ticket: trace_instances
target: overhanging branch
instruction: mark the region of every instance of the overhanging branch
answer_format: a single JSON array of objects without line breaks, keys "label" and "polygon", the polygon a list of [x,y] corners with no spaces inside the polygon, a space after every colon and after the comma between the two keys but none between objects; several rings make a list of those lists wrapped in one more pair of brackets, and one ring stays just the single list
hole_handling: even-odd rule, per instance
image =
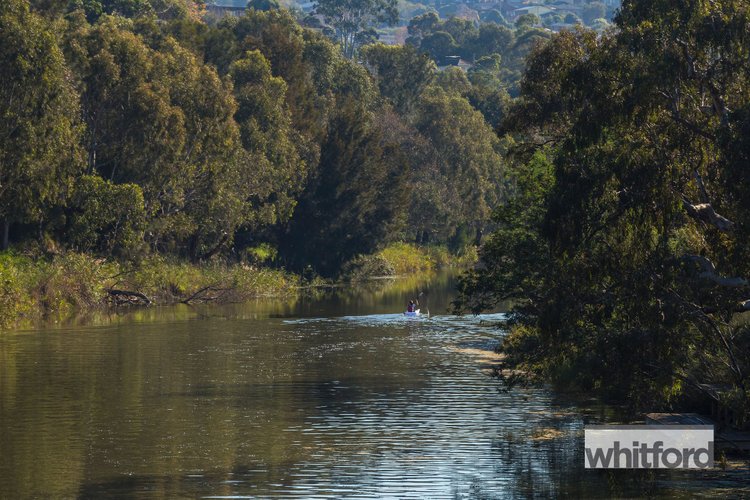
[{"label": "overhanging branch", "polygon": [[705,223],[712,225],[721,231],[726,232],[732,231],[734,227],[734,223],[716,212],[710,203],[692,204],[685,198],[683,198],[683,206],[690,216]]},{"label": "overhanging branch", "polygon": [[740,287],[747,286],[749,282],[745,279],[740,277],[723,277],[717,273],[715,266],[708,258],[696,255],[687,255],[683,258],[690,262],[696,263],[700,267],[701,271],[698,277],[712,282],[717,285],[725,287]]}]

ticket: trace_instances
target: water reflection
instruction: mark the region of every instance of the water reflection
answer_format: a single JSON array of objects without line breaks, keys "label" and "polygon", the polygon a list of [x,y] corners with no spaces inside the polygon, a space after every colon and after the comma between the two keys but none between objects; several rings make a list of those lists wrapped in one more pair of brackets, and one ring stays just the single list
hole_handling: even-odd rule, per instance
[{"label": "water reflection", "polygon": [[[722,478],[710,487],[735,491],[745,485],[737,475],[717,476],[718,472],[675,475],[608,475],[581,470],[581,435],[584,423],[612,421],[611,408],[561,401],[542,388],[522,388],[504,393],[496,380],[486,376],[474,352],[496,346],[501,334],[494,326],[502,315],[457,318],[443,314],[451,299],[449,276],[434,280],[361,291],[329,290],[294,303],[260,303],[238,306],[149,311],[152,317],[133,319],[126,316],[97,326],[41,330],[0,336],[0,498],[122,497],[144,498],[347,497],[494,498],[503,497],[693,495],[697,479]],[[408,298],[422,291],[433,314],[429,319],[408,320],[399,314]]]}]

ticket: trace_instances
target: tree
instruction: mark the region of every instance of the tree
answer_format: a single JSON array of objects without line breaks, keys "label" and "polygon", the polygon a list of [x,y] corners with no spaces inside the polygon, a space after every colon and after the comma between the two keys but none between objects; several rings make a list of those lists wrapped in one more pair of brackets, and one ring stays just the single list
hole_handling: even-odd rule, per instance
[{"label": "tree", "polygon": [[[470,305],[505,298],[519,300],[513,315],[513,332],[505,343],[512,364],[530,369],[559,383],[627,401],[635,410],[664,408],[705,395],[706,386],[721,386],[720,404],[747,421],[749,410],[750,331],[736,316],[750,308],[748,232],[750,185],[747,181],[748,65],[750,48],[745,41],[750,12],[744,2],[702,0],[689,4],[636,0],[625,2],[615,22],[618,30],[601,36],[582,30],[557,34],[549,44],[535,48],[522,84],[522,95],[503,128],[527,139],[516,151],[526,162],[542,152],[551,161],[553,177],[532,200],[535,221],[520,242],[530,242],[525,254],[512,244],[501,244],[502,231],[482,253],[485,267],[469,276],[464,297]],[[517,266],[526,278],[508,275]],[[527,255],[537,255],[529,264]]]},{"label": "tree", "polygon": [[519,29],[524,28],[531,28],[537,26],[541,24],[541,19],[537,15],[528,13],[530,14],[524,14],[518,17],[515,22],[515,26]]},{"label": "tree", "polygon": [[67,211],[67,223],[62,239],[78,251],[87,252],[95,251],[107,255],[129,258],[137,257],[143,246],[143,235],[146,225],[143,196],[140,188],[133,184],[123,184],[117,185],[107,181],[96,175],[79,177],[76,182]]},{"label": "tree", "polygon": [[572,13],[567,13],[564,18],[564,22],[568,24],[582,24],[582,22],[580,18],[574,14]]},{"label": "tree", "polygon": [[610,27],[610,24],[606,19],[600,18],[596,19],[594,19],[591,23],[591,28],[595,30],[600,32],[605,30]]},{"label": "tree", "polygon": [[357,45],[356,40],[359,33],[377,24],[394,25],[398,19],[397,0],[317,0],[315,8],[316,12],[324,16],[326,22],[336,30],[336,36],[341,45],[344,56],[352,58]]},{"label": "tree", "polygon": [[486,23],[492,23],[504,26],[508,24],[501,12],[495,9],[483,11],[480,14],[481,20]]},{"label": "tree", "polygon": [[457,45],[462,46],[467,45],[477,37],[477,28],[474,23],[468,20],[456,17],[452,17],[442,23],[440,29],[450,34]]},{"label": "tree", "polygon": [[281,7],[277,0],[251,0],[248,4],[248,8],[259,11],[267,11],[280,9]]},{"label": "tree", "polygon": [[[538,151],[524,165],[510,165],[506,173],[509,185],[506,192],[506,202],[496,208],[492,218],[498,227],[481,247],[480,256],[481,266],[464,274],[459,282],[460,299],[458,307],[477,313],[495,308],[501,302],[512,298],[525,301],[533,301],[551,273],[548,268],[550,251],[549,244],[541,235],[545,213],[544,202],[554,184],[554,171],[552,163],[543,151]],[[517,312],[521,314],[520,306]]]},{"label": "tree", "polygon": [[499,54],[493,54],[490,56],[484,56],[477,60],[473,66],[468,70],[468,76],[472,84],[477,86],[490,87],[496,88],[500,86],[500,80],[501,58]]},{"label": "tree", "polygon": [[429,12],[415,17],[410,20],[407,29],[410,36],[407,42],[411,44],[418,45],[420,44],[423,37],[437,29],[440,24],[440,17],[434,12]]},{"label": "tree", "polygon": [[446,68],[437,74],[434,87],[437,87],[449,94],[455,94],[463,96],[467,94],[471,88],[471,84],[464,71],[460,67],[452,66]]},{"label": "tree", "polygon": [[450,237],[462,223],[469,225],[475,233],[475,239],[480,240],[492,210],[501,197],[503,187],[497,180],[501,178],[503,162],[499,154],[500,145],[497,137],[479,112],[473,108],[463,96],[437,88],[425,93],[419,107],[415,125],[417,130],[428,139],[434,148],[440,173],[422,181],[430,185],[424,191],[434,196],[430,202],[419,201],[423,206],[430,205],[431,216],[440,223],[439,228],[420,228],[443,239]]},{"label": "tree", "polygon": [[391,100],[398,111],[404,114],[412,111],[422,92],[433,80],[436,70],[434,62],[425,54],[420,54],[413,46],[388,46],[381,44],[366,46],[362,50],[363,59],[372,70],[377,80],[381,95]]},{"label": "tree", "polygon": [[152,247],[197,258],[227,238],[246,217],[243,187],[240,183],[239,134],[234,118],[236,105],[229,85],[221,80],[210,66],[203,65],[189,52],[170,39],[163,40],[159,51],[148,48],[137,35],[124,28],[116,18],[107,18],[90,29],[84,28],[70,35],[71,60],[75,60],[82,91],[83,115],[87,125],[86,145],[89,170],[115,183],[133,183],[141,187],[149,220],[148,236]]},{"label": "tree", "polygon": [[69,82],[70,78],[62,53],[56,42],[55,34],[44,20],[29,10],[28,3],[22,0],[9,0],[0,4],[0,70],[3,83],[0,87],[0,214],[1,228],[0,249],[8,248],[10,224],[39,222],[43,220],[46,208],[64,202],[74,175],[80,171],[81,164],[78,146],[79,135],[77,97]]},{"label": "tree", "polygon": [[314,173],[300,199],[282,249],[284,257],[292,269],[301,270],[309,263],[321,275],[331,277],[337,274],[342,264],[358,255],[371,253],[389,239],[387,235],[395,233],[399,229],[394,227],[406,201],[406,172],[401,167],[401,156],[396,145],[384,141],[381,132],[374,127],[369,113],[354,102],[348,102],[330,119],[328,136],[322,146],[319,170]]},{"label": "tree", "polygon": [[506,52],[512,44],[514,40],[514,35],[512,31],[506,27],[493,24],[481,24],[477,37],[470,43],[468,48],[471,53],[472,60],[491,54],[502,54]]},{"label": "tree", "polygon": [[245,193],[247,216],[243,224],[252,227],[284,221],[290,217],[299,191],[306,176],[306,167],[294,145],[290,114],[287,108],[285,98],[287,87],[283,79],[272,76],[269,61],[257,50],[246,53],[245,57],[232,63],[230,70],[238,106],[234,117],[240,128],[242,146],[241,184]]},{"label": "tree", "polygon": [[440,65],[444,64],[443,62],[446,56],[457,55],[458,50],[458,46],[452,36],[448,33],[444,31],[437,31],[424,37],[421,44],[421,49],[427,52]]},{"label": "tree", "polygon": [[135,17],[150,14],[154,12],[151,4],[148,0],[77,0],[72,3],[77,7],[82,7],[86,14],[87,19],[92,23],[98,20],[101,15],[106,14],[114,14],[126,17]]},{"label": "tree", "polygon": [[585,5],[582,11],[582,18],[586,25],[591,25],[593,21],[597,19],[604,18],[606,14],[606,6],[601,2],[592,2]]},{"label": "tree", "polygon": [[[353,98],[364,102],[371,99],[372,87],[365,69],[354,62],[342,57],[340,50],[322,34],[302,29],[285,9],[267,12],[250,11],[239,20],[225,23],[221,28],[231,34],[232,40],[225,40],[223,34],[217,52],[212,51],[211,60],[228,61],[241,57],[245,51],[259,50],[270,63],[272,74],[281,77],[287,84],[286,99],[293,127],[301,135],[297,142],[299,153],[308,165],[317,165],[320,144],[324,139],[329,110],[334,107],[337,98]],[[226,48],[232,53],[231,59],[226,57]]]}]

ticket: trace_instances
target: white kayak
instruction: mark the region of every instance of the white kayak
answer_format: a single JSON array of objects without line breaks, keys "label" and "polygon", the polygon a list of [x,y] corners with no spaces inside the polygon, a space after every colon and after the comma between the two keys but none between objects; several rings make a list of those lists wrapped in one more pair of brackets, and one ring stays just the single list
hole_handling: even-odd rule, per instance
[{"label": "white kayak", "polygon": [[421,316],[420,309],[418,309],[412,312],[408,311],[407,311],[403,313],[406,317],[417,317]]}]

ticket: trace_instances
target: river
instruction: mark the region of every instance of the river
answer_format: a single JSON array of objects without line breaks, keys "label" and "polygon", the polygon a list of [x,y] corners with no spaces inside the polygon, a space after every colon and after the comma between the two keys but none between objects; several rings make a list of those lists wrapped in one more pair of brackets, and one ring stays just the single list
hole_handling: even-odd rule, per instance
[{"label": "river", "polygon": [[[446,312],[453,296],[451,275],[443,274],[426,281],[376,281],[364,286],[321,291],[299,301],[260,301],[241,305],[156,308],[90,319],[75,325],[55,325],[0,334],[0,498],[244,498],[267,497],[520,498],[630,496],[688,496],[743,489],[742,477],[724,472],[643,473],[619,474],[583,470],[582,437],[584,423],[612,422],[614,410],[596,402],[566,401],[547,389],[517,387],[508,391],[488,373],[492,350],[503,336],[497,325],[502,313],[455,318]],[[407,319],[400,314],[407,299],[420,293],[423,310],[429,307],[431,318]]]}]

